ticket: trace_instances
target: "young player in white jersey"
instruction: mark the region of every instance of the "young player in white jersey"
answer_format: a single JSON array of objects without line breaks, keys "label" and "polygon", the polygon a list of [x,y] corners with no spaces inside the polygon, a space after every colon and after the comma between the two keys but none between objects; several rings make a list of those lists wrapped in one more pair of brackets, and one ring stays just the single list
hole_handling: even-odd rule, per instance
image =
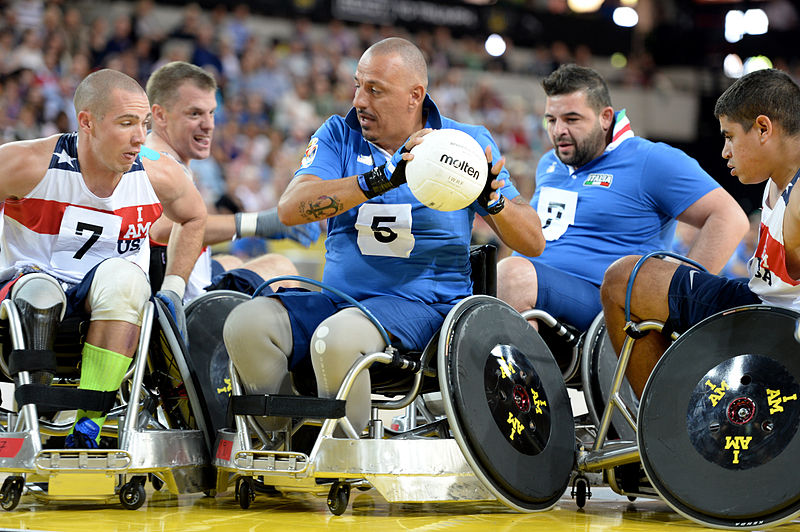
[{"label": "young player in white jersey", "polygon": [[[767,182],[763,200],[759,240],[754,256],[749,263],[750,280],[730,280],[709,274],[687,266],[656,259],[645,261],[636,278],[631,299],[631,319],[638,321],[652,319],[666,322],[665,332],[660,335],[653,333],[635,343],[627,376],[635,391],[640,395],[650,373],[669,343],[669,332],[682,332],[707,317],[723,310],[747,304],[767,303],[800,310],[800,195],[793,193],[800,171],[800,87],[783,71],[769,69],[753,72],[739,79],[720,96],[714,108],[724,140],[722,155],[734,176],[747,185]],[[624,339],[626,289],[629,275],[639,256],[628,256],[614,263],[607,271],[602,286],[603,308],[609,334],[618,353]]]},{"label": "young player in white jersey", "polygon": [[[177,61],[165,64],[153,73],[147,83],[147,92],[153,112],[152,130],[145,143],[148,147],[181,163],[190,179],[189,163],[193,160],[209,158],[214,127],[214,117],[217,106],[216,95],[217,85],[213,76],[201,68],[185,62]],[[240,213],[236,215],[209,214],[203,241],[205,246],[226,242],[238,237],[255,236],[266,238],[290,238],[306,246],[312,245],[320,233],[319,223],[288,227],[278,221],[277,208],[257,213]],[[269,254],[258,257],[224,275],[213,277],[211,251],[206,247],[197,261],[187,286],[185,297],[186,302],[200,295],[213,283],[225,288],[234,288],[244,292],[252,292],[266,279],[279,275],[298,274],[290,259],[277,254]],[[162,218],[151,228],[151,238],[157,242],[168,242],[171,226],[167,218]]]},{"label": "young player in white jersey", "polygon": [[[165,158],[154,160],[140,156],[151,114],[146,94],[134,79],[114,70],[101,70],[86,77],[76,89],[74,101],[79,127],[78,133],[6,144],[0,147],[0,198],[4,203],[1,243],[2,295],[35,312],[42,310],[37,302],[55,286],[57,314],[86,315],[91,319],[82,354],[80,388],[111,392],[119,387],[137,347],[143,311],[150,294],[147,272],[149,257],[147,231],[162,211],[178,224],[167,254],[171,257],[159,297],[170,302],[179,326],[183,315],[181,300],[187,279],[200,248],[206,213],[203,202],[176,162]],[[105,416],[100,412],[78,410],[76,425],[66,440],[67,447],[96,448]],[[52,349],[52,335],[33,349]]]}]

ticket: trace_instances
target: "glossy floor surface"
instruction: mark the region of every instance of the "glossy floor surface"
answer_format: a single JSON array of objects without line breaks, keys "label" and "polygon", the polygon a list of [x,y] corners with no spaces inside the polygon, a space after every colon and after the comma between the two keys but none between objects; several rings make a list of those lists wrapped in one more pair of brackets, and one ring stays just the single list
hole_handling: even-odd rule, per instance
[{"label": "glossy floor surface", "polygon": [[[516,513],[498,504],[485,503],[435,504],[389,504],[374,490],[354,491],[348,511],[343,516],[333,516],[328,510],[324,498],[301,494],[278,497],[258,495],[250,508],[243,511],[229,493],[213,498],[200,495],[174,497],[167,494],[148,492],[148,502],[136,511],[122,509],[119,504],[100,505],[42,503],[26,495],[14,511],[0,514],[0,530],[83,531],[254,531],[359,530],[379,531],[402,530],[436,531],[443,530],[494,532],[514,530],[571,531],[632,531],[642,532],[660,530],[679,531],[704,529],[672,511],[666,504],[657,500],[638,500],[631,502],[605,488],[594,488],[592,499],[579,511],[567,493],[550,511],[528,514]],[[800,520],[774,529],[778,531],[800,530]]]}]

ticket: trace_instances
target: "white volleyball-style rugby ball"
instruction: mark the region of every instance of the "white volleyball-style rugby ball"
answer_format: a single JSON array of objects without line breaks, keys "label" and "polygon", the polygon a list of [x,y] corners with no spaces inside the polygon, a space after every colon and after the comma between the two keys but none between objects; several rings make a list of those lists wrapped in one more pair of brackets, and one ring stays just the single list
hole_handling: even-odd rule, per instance
[{"label": "white volleyball-style rugby ball", "polygon": [[488,172],[488,167],[484,150],[475,139],[465,132],[454,129],[439,129],[424,135],[422,142],[410,151],[415,157],[408,162],[405,171],[408,186],[416,198],[427,207],[441,211],[453,211],[466,207],[476,200],[484,188]]}]

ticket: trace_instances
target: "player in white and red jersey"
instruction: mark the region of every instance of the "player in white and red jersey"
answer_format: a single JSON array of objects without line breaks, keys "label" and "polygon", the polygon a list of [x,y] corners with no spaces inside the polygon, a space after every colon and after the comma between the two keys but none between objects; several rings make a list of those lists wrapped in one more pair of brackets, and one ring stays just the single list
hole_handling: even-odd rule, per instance
[{"label": "player in white and red jersey", "polygon": [[[720,96],[714,108],[724,139],[722,155],[733,175],[746,184],[767,182],[763,200],[761,224],[757,248],[749,263],[750,280],[731,280],[712,275],[687,266],[661,260],[651,260],[644,263],[636,277],[631,300],[631,319],[638,321],[652,319],[665,322],[664,335],[650,334],[635,343],[628,371],[628,378],[635,391],[640,394],[651,371],[668,345],[669,332],[682,332],[703,319],[723,310],[747,304],[765,303],[800,310],[800,195],[792,191],[800,173],[800,88],[785,72],[768,69],[754,72],[740,78]],[[639,257],[629,256],[614,263],[606,273],[602,288],[603,309],[610,337],[618,353],[624,339],[626,285],[631,271]]]},{"label": "player in white and red jersey", "polygon": [[[213,76],[200,67],[181,61],[166,63],[153,73],[147,83],[147,91],[153,114],[152,130],[146,141],[147,146],[174,159],[183,165],[190,179],[189,164],[191,160],[207,158],[210,154],[216,106],[216,82]],[[210,214],[207,221],[203,244],[208,246],[229,241],[233,238],[252,236],[267,238],[290,238],[308,247],[318,238],[320,231],[318,223],[287,227],[279,222],[276,208],[258,213],[241,213],[236,215]],[[258,257],[223,275],[213,277],[211,251],[207,247],[198,259],[188,283],[184,301],[188,301],[200,295],[214,282],[214,287],[229,288],[252,293],[264,280],[278,275],[297,274],[297,270],[289,259],[277,254],[269,254]],[[151,228],[151,238],[157,242],[168,242],[171,225],[165,217]]]},{"label": "player in white and red jersey", "polygon": [[[145,93],[135,80],[115,70],[102,70],[85,77],[76,90],[74,101],[79,127],[77,133],[0,145],[0,200],[4,201],[0,253],[2,295],[38,309],[36,300],[52,286],[62,294],[65,314],[88,314],[91,319],[82,354],[80,388],[109,392],[119,388],[137,346],[144,307],[151,294],[147,276],[149,257],[147,232],[162,211],[179,224],[169,250],[170,261],[160,297],[169,301],[179,323],[182,316],[181,298],[195,258],[199,252],[206,215],[203,202],[176,162],[164,157],[156,160],[140,155],[150,119],[150,107]],[[96,448],[104,418],[103,413],[79,410],[75,429],[67,438],[67,446]],[[46,344],[33,347],[46,350]]]}]

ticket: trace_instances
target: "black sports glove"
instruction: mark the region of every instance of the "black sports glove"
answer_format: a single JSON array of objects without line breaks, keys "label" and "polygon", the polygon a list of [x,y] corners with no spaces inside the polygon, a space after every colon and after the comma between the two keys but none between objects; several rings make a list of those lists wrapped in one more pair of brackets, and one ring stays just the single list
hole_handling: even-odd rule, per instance
[{"label": "black sports glove", "polygon": [[402,149],[396,151],[390,159],[384,164],[358,176],[358,183],[359,187],[368,200],[387,191],[398,187],[406,183],[405,168],[407,161],[401,156],[409,151],[404,145]]},{"label": "black sports glove", "polygon": [[493,191],[495,192],[491,185],[498,175],[492,174],[492,168],[493,164],[489,161],[488,166],[488,171],[486,183],[483,190],[478,198],[478,204],[482,207],[491,215],[498,214],[504,207],[505,203],[505,199],[498,189],[497,192],[499,199],[491,203],[490,197]]}]

